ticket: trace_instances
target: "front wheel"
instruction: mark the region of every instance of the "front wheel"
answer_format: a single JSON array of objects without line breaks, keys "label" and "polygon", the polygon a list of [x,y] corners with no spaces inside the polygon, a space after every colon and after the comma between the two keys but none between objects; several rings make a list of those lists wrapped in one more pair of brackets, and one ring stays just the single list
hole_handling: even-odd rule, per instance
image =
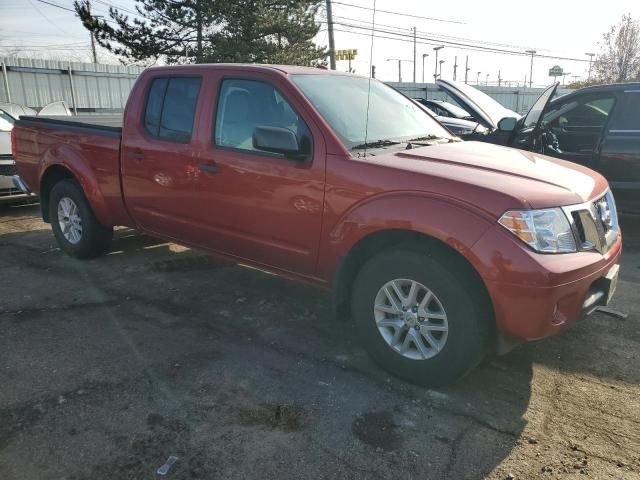
[{"label": "front wheel", "polygon": [[352,307],[358,333],[367,351],[380,366],[392,373],[411,382],[425,386],[433,386],[450,383],[462,377],[480,362],[486,350],[490,330],[484,302],[480,301],[473,279],[468,277],[468,271],[448,252],[435,258],[419,251],[405,250],[389,250],[370,259],[359,272],[353,290]]},{"label": "front wheel", "polygon": [[57,183],[51,190],[49,205],[49,215],[54,235],[61,249],[67,253],[77,258],[88,259],[96,257],[108,251],[113,234],[113,228],[102,225],[95,216],[79,184],[75,180],[66,179]]}]

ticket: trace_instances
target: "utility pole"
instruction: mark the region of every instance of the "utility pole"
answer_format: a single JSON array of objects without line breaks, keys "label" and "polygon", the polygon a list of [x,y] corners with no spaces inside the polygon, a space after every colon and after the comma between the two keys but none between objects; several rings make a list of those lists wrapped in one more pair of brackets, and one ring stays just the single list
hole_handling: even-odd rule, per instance
[{"label": "utility pole", "polygon": [[[533,61],[534,57],[537,52],[535,51],[537,50],[526,50],[526,54],[527,53],[531,54],[530,70],[529,81],[529,88],[532,88],[532,79]],[[526,80],[525,82],[525,87],[526,85]]]},{"label": "utility pole", "polygon": [[453,80],[456,81],[457,77],[457,56],[455,56],[454,59],[453,77]]},{"label": "utility pole", "polygon": [[423,54],[422,57],[422,83],[425,83],[425,59],[430,55],[426,54]]},{"label": "utility pole", "polygon": [[439,63],[440,67],[439,71],[439,75],[438,75],[441,80],[442,76],[442,64],[445,63],[445,60],[440,60]]},{"label": "utility pole", "polygon": [[[97,59],[97,55],[95,41],[94,32],[91,30],[89,30],[90,36],[91,47],[93,63],[96,64],[98,63]],[[91,16],[91,9],[90,0],[86,0],[85,4],[87,9],[87,13]]]},{"label": "utility pole", "polygon": [[468,65],[468,61],[469,57],[467,56],[466,56],[465,67],[465,84],[469,83],[468,82],[468,72],[470,71],[470,67]]},{"label": "utility pole", "polygon": [[334,37],[333,21],[332,12],[332,7],[331,0],[326,0],[326,10],[327,22],[328,36],[329,46],[330,68],[332,70],[336,70],[335,46]]},{"label": "utility pole", "polygon": [[196,40],[197,45],[196,48],[196,63],[202,63],[203,59],[203,29],[202,6],[202,0],[196,0],[196,27],[197,31]]},{"label": "utility pole", "polygon": [[434,78],[434,82],[437,80],[438,76],[438,51],[445,47],[443,46],[438,46],[433,48],[434,52],[435,50],[435,63]]},{"label": "utility pole", "polygon": [[413,82],[415,85],[416,81],[416,77],[417,59],[417,53],[416,32],[416,28],[414,25],[413,30],[413,62],[414,60],[413,69]]},{"label": "utility pole", "polygon": [[585,55],[589,56],[589,65],[588,76],[588,80],[592,79],[591,78],[592,61],[594,56],[595,56],[595,53],[585,53]]},{"label": "utility pole", "polygon": [[502,82],[501,76],[501,72],[499,69],[498,74],[498,87],[502,86],[501,85],[501,80]]}]

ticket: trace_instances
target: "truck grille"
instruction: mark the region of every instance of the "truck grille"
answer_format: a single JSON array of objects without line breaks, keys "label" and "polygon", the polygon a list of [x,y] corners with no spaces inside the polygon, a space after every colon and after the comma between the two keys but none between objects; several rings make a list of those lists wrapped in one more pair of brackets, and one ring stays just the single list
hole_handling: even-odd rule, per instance
[{"label": "truck grille", "polygon": [[565,208],[565,212],[569,219],[580,250],[590,250],[594,249],[601,253],[606,253],[616,239],[619,231],[617,212],[613,196],[609,190],[606,194],[594,201],[579,205],[573,205]]},{"label": "truck grille", "polygon": [[16,166],[15,164],[0,164],[0,176],[10,176],[17,175],[17,171]]}]

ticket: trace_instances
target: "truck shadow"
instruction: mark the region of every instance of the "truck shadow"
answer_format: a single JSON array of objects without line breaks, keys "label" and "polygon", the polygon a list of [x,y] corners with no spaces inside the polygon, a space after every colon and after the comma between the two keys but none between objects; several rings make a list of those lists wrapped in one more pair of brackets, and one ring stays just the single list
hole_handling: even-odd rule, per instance
[{"label": "truck shadow", "polygon": [[[35,394],[7,404],[0,399],[0,419],[10,419],[0,432],[0,454],[15,455],[13,462],[30,461],[12,447],[16,434],[37,444],[42,427],[65,438],[58,415],[62,415],[67,429],[76,422],[80,408],[84,418],[95,418],[83,429],[107,431],[110,439],[104,452],[95,452],[90,440],[80,447],[93,464],[68,463],[65,472],[79,472],[70,478],[133,478],[147,475],[163,463],[158,458],[177,452],[183,460],[173,473],[174,478],[222,477],[251,478],[264,474],[256,465],[278,478],[299,478],[300,470],[334,478],[388,478],[424,476],[431,478],[480,478],[494,470],[519,442],[526,425],[525,416],[531,395],[532,357],[530,348],[484,364],[453,386],[428,390],[395,379],[373,364],[358,344],[351,323],[334,320],[329,294],[270,274],[217,261],[128,230],[117,230],[111,255],[87,262],[74,261],[53,247],[53,238],[49,230],[0,234],[3,304],[0,313],[0,327],[10,326],[13,334],[0,341],[0,348],[6,352],[29,339],[32,357],[27,364],[42,359],[59,374],[43,400],[37,371],[17,365],[2,389],[16,396],[33,382]],[[70,399],[63,412],[49,415],[47,409],[27,421],[19,415],[60,396]],[[152,420],[130,423],[132,412]],[[75,400],[78,389],[96,393]],[[251,459],[238,465],[237,458]],[[19,286],[9,279],[20,278]]]}]

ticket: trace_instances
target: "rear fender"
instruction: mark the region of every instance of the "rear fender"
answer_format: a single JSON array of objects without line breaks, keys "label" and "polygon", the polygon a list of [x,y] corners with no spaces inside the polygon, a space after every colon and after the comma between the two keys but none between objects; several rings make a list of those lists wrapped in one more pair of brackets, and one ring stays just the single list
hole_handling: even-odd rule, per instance
[{"label": "rear fender", "polygon": [[63,167],[69,171],[80,184],[87,199],[94,213],[99,221],[104,225],[113,225],[112,220],[97,178],[94,171],[90,168],[90,164],[89,160],[83,157],[73,146],[66,144],[56,144],[49,148],[42,156],[39,173],[40,183],[50,168],[57,165]]}]

